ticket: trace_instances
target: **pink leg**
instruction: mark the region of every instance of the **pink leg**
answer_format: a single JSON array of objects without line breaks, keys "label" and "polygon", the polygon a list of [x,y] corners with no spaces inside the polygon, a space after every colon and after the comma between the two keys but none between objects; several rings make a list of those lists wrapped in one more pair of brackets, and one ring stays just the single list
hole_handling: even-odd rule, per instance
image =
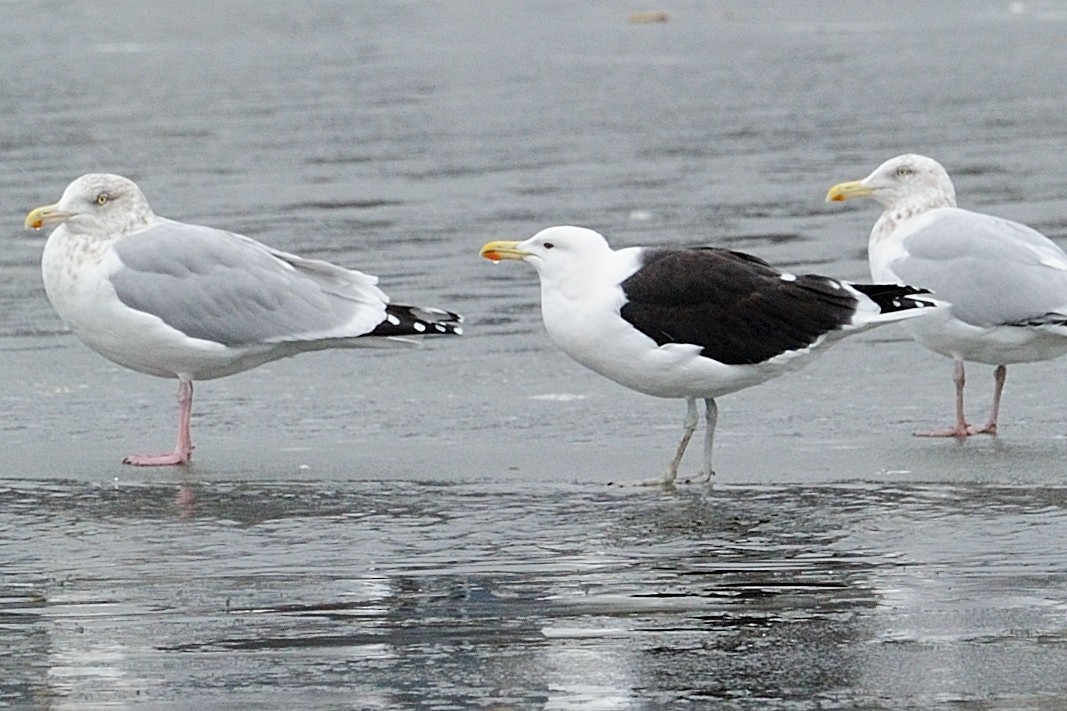
[{"label": "pink leg", "polygon": [[188,463],[191,459],[193,447],[190,434],[191,412],[193,389],[192,382],[187,380],[180,380],[178,395],[179,413],[178,437],[175,449],[172,453],[157,455],[132,455],[125,458],[122,463],[137,466],[154,466],[183,465]]},{"label": "pink leg", "polygon": [[969,428],[969,434],[984,434],[997,435],[997,423],[1002,392],[1006,378],[1006,365],[999,365],[995,370],[994,376],[995,380],[995,386],[991,411],[990,418],[986,425],[980,428],[973,427]]},{"label": "pink leg", "polygon": [[956,423],[955,427],[915,433],[915,436],[930,437],[955,437],[959,438],[966,437],[972,434],[971,429],[966,422],[964,411],[964,395],[965,375],[964,364],[962,360],[954,360],[954,375],[953,379],[956,389]]}]

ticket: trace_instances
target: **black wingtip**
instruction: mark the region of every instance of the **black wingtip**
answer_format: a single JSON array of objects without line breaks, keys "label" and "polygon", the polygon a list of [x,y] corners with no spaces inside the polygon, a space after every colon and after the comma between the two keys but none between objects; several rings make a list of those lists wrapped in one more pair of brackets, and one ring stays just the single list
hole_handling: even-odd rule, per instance
[{"label": "black wingtip", "polygon": [[459,313],[430,307],[423,307],[389,304],[386,308],[386,317],[368,336],[384,337],[403,336],[461,335],[463,318]]},{"label": "black wingtip", "polygon": [[921,296],[933,294],[930,290],[904,285],[882,284],[853,284],[851,286],[871,299],[879,308],[882,313],[889,313],[913,309],[935,307],[939,305],[935,298]]}]

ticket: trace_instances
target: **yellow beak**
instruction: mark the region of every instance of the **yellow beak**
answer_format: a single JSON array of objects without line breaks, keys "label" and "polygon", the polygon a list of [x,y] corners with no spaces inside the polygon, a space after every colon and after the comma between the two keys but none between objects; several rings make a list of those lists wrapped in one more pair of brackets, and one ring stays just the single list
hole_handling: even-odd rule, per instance
[{"label": "yellow beak", "polygon": [[839,183],[828,190],[826,194],[826,202],[831,203],[839,203],[849,199],[849,197],[865,197],[874,194],[874,188],[863,185],[863,180],[850,180],[845,183]]},{"label": "yellow beak", "polygon": [[38,230],[46,226],[63,223],[73,216],[58,209],[58,204],[39,207],[28,213],[24,221],[24,228]]},{"label": "yellow beak", "polygon": [[493,241],[486,244],[480,250],[480,256],[494,262],[498,262],[505,259],[516,260],[522,260],[531,253],[516,248],[521,243],[517,241],[502,241]]},{"label": "yellow beak", "polygon": [[875,191],[866,185],[860,180],[838,183],[830,188],[826,197],[826,202],[837,201],[844,201],[850,198],[869,196]]}]

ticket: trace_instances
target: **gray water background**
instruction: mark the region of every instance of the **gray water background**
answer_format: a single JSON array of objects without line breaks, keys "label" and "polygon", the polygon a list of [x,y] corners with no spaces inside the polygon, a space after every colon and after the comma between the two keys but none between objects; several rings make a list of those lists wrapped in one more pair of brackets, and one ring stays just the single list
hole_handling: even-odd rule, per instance
[{"label": "gray water background", "polygon": [[[598,228],[616,244],[715,244],[751,252],[790,269],[863,280],[874,204],[824,205],[825,189],[906,150],[932,154],[951,170],[962,205],[1022,220],[1064,243],[1067,7],[1050,2],[665,2],[669,23],[629,24],[627,14],[652,7],[616,2],[2,2],[0,196],[5,227],[0,290],[0,706],[36,708],[1054,709],[1067,708],[1067,450],[1062,361],[1010,368],[1000,436],[964,442],[914,439],[909,433],[952,419],[951,365],[887,328],[845,341],[806,370],[721,400],[715,489],[616,490],[605,483],[659,474],[679,433],[684,406],[635,394],[578,367],[550,345],[538,318],[536,277],[522,264],[491,265],[476,257],[480,244],[566,222]],[[116,171],[137,180],[160,215],[240,231],[279,248],[376,273],[395,302],[448,306],[467,315],[467,335],[403,353],[337,352],[307,355],[197,387],[193,467],[146,471],[121,466],[122,455],[172,446],[176,384],[124,371],[89,351],[66,332],[45,299],[38,270],[44,235],[20,229],[26,210],[56,200],[72,178],[89,171]],[[993,379],[987,367],[973,366],[967,391],[972,420],[985,416]]]}]

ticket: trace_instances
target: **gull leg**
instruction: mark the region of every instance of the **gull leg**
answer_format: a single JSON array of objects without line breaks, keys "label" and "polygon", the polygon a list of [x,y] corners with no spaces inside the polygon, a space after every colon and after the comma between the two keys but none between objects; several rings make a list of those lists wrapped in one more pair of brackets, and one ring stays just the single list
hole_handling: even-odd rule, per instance
[{"label": "gull leg", "polygon": [[661,478],[628,483],[611,482],[620,486],[673,486],[676,479],[679,466],[689,442],[695,431],[698,421],[698,415],[695,397],[686,397],[687,413],[684,423],[684,431],[674,456]]},{"label": "gull leg", "polygon": [[182,463],[188,462],[191,458],[193,447],[191,440],[191,413],[193,394],[192,380],[180,380],[178,400],[179,400],[179,423],[178,436],[176,444],[175,453],[183,459]]},{"label": "gull leg", "polygon": [[717,404],[713,398],[705,398],[705,425],[704,456],[702,470],[697,476],[687,481],[697,483],[712,483],[715,474],[712,465],[713,440],[717,422]]},{"label": "gull leg", "polygon": [[138,466],[154,466],[183,465],[188,463],[191,459],[193,447],[190,432],[193,389],[192,382],[188,380],[180,379],[178,395],[179,411],[178,437],[175,449],[172,453],[157,455],[132,455],[125,458],[122,463]]},{"label": "gull leg", "polygon": [[966,422],[964,411],[964,395],[965,375],[964,364],[962,360],[956,359],[954,363],[954,374],[953,379],[956,389],[956,424],[954,428],[937,429],[926,432],[917,432],[914,436],[933,437],[954,437],[961,438],[969,436],[971,432]]},{"label": "gull leg", "polygon": [[972,427],[968,428],[968,434],[989,434],[995,436],[997,433],[997,423],[1001,398],[1002,393],[1006,378],[1006,366],[1002,364],[997,366],[994,372],[995,386],[990,417],[988,422],[981,428]]},{"label": "gull leg", "polygon": [[686,397],[687,413],[683,426],[684,431],[675,454],[664,473],[661,483],[665,485],[672,485],[677,478],[677,474],[682,458],[690,440],[694,433],[698,422],[696,399],[692,397]]}]

